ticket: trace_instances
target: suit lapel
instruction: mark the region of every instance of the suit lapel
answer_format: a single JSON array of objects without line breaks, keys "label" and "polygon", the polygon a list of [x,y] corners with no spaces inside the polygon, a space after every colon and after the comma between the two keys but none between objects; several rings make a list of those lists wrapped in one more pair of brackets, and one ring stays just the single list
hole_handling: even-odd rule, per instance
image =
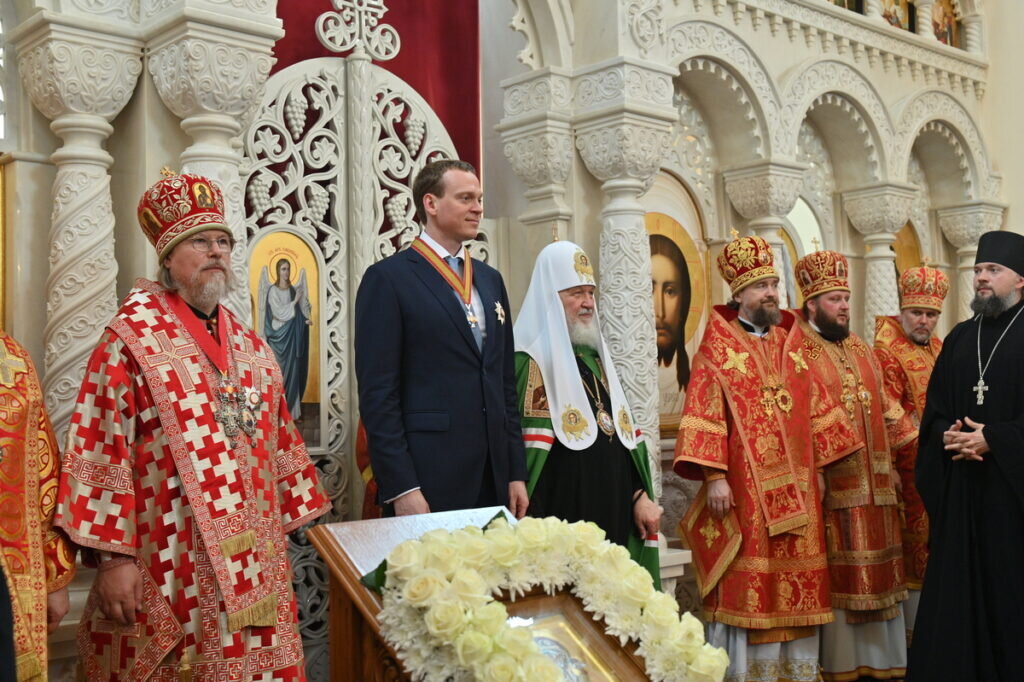
[{"label": "suit lapel", "polygon": [[[474,353],[481,355],[466,318],[466,313],[455,296],[454,291],[436,270],[418,253],[410,248],[404,252],[411,263],[415,273],[446,313],[460,334],[468,344]],[[475,282],[479,292],[479,284]],[[474,272],[474,281],[476,276]]]}]

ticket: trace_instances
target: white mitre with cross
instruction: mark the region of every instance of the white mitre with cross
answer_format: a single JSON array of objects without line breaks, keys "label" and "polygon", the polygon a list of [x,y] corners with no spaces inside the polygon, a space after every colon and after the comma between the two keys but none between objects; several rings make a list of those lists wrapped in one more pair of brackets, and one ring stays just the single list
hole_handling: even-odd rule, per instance
[{"label": "white mitre with cross", "polygon": [[[595,285],[593,266],[584,251],[576,244],[566,241],[557,241],[544,248],[538,256],[528,290],[514,329],[516,350],[527,353],[539,367],[546,392],[554,433],[558,440],[571,450],[583,450],[594,443],[599,433],[597,421],[577,365],[569,335],[564,308],[558,292],[581,285]],[[605,385],[611,398],[611,414],[618,437],[626,447],[632,449],[636,443],[635,424],[606,344],[602,336],[597,350],[602,363]],[[600,330],[598,311],[595,303],[594,322]]]}]

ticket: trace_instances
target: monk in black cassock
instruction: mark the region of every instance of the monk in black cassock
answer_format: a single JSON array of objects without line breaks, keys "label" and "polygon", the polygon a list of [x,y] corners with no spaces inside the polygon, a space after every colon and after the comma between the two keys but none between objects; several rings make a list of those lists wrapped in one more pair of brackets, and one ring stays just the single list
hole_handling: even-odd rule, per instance
[{"label": "monk in black cassock", "polygon": [[987,232],[980,239],[974,271],[974,318],[958,324],[945,340],[930,381],[920,432],[920,446],[916,468],[917,485],[930,519],[930,556],[909,657],[907,681],[995,682],[1023,679],[1020,648],[1024,607],[1024,314],[1024,236],[1008,232]]}]

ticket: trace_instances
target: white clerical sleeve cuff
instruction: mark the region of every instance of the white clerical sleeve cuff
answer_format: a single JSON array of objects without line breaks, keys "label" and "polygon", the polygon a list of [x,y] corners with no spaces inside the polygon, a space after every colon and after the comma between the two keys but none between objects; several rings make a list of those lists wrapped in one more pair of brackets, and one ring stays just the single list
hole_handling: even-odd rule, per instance
[{"label": "white clerical sleeve cuff", "polygon": [[387,500],[384,500],[384,504],[391,504],[396,500],[416,490],[420,490],[419,485],[406,491]]}]

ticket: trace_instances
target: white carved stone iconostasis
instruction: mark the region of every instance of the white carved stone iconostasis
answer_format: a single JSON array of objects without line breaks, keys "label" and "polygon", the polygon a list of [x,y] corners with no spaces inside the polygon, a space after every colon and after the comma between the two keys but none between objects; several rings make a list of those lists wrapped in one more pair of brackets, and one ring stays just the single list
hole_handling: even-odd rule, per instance
[{"label": "white carved stone iconostasis", "polygon": [[[799,306],[791,272],[794,260],[818,248],[838,249],[851,261],[855,331],[871,339],[876,315],[898,312],[897,263],[923,259],[947,272],[954,283],[937,333],[943,334],[967,314],[976,240],[982,232],[1004,226],[1007,207],[993,150],[1004,156],[1008,124],[985,136],[980,125],[989,77],[988,31],[995,31],[1005,59],[1014,60],[1002,27],[986,24],[979,2],[956,2],[963,48],[945,46],[926,30],[917,35],[889,26],[870,0],[863,16],[819,0],[624,0],[588,3],[586,12],[564,0],[515,0],[513,9],[495,12],[483,27],[496,78],[485,79],[485,131],[497,123],[484,151],[485,187],[501,182],[501,205],[488,208],[513,218],[512,232],[523,229],[526,239],[514,241],[513,300],[518,298],[534,254],[549,239],[552,227],[596,252],[604,330],[621,353],[623,383],[646,433],[658,433],[654,395],[656,346],[645,263],[620,247],[636,248],[645,215],[665,212],[666,197],[677,196],[677,214],[695,204],[700,225],[686,227],[704,235],[701,251],[711,305],[725,302],[729,294],[713,263],[732,230],[764,237],[771,244],[784,275],[786,304]],[[674,439],[661,442],[666,535],[672,537],[695,488],[669,473]],[[677,591],[686,606],[697,606],[691,585]],[[509,19],[520,38],[509,38]],[[509,168],[519,182],[510,188]]]}]

